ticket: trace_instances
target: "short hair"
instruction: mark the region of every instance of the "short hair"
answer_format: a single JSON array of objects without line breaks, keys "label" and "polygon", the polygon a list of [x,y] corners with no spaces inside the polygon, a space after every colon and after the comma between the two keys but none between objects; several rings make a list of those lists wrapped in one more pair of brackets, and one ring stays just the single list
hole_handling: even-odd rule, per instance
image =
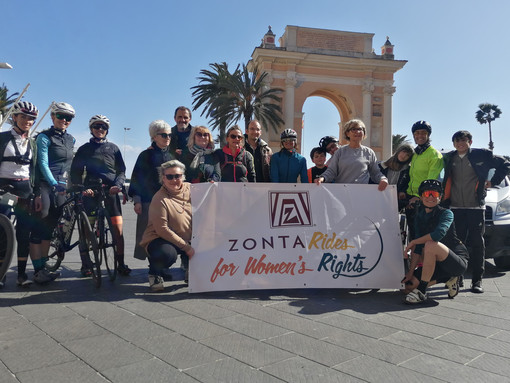
[{"label": "short hair", "polygon": [[472,136],[470,132],[466,130],[461,130],[454,133],[454,135],[452,137],[452,142],[454,142],[458,139],[461,139],[466,138],[470,141],[472,141]]},{"label": "short hair", "polygon": [[247,131],[249,127],[249,125],[253,122],[258,123],[262,131],[262,125],[259,120],[255,119],[254,119],[250,121],[249,122],[247,126]]},{"label": "short hair", "polygon": [[324,148],[320,147],[314,147],[311,151],[310,153],[310,157],[312,161],[313,161],[315,153],[321,153],[325,155],[326,155],[326,150]]},{"label": "short hair", "polygon": [[214,149],[214,141],[212,135],[212,134],[208,128],[204,126],[194,126],[191,131],[188,139],[187,146],[190,150],[192,148],[195,143],[195,138],[194,138],[197,131],[197,130],[204,131],[209,134],[209,142],[207,147],[211,149]]},{"label": "short hair", "polygon": [[162,120],[153,120],[149,125],[149,134],[151,138],[151,140],[154,140],[157,134],[161,132],[166,131],[170,132],[171,131],[171,127],[166,121]]},{"label": "short hair", "polygon": [[238,130],[241,134],[243,137],[244,140],[244,136],[243,133],[241,129],[238,125],[235,125],[231,127],[227,130],[226,135],[227,138],[233,130]]},{"label": "short hair", "polygon": [[163,184],[164,172],[164,170],[171,168],[179,168],[182,170],[183,176],[183,180],[185,180],[185,172],[186,168],[184,164],[181,162],[177,160],[171,160],[161,164],[159,168],[158,166],[159,181],[162,185]]},{"label": "short hair", "polygon": [[177,107],[174,113],[174,118],[176,117],[179,110],[187,111],[191,120],[192,116],[192,112],[191,111],[188,107],[182,106],[178,106],[180,107]]},{"label": "short hair", "polygon": [[343,134],[346,140],[350,141],[350,139],[347,135],[347,133],[355,127],[360,127],[363,131],[363,139],[366,138],[366,129],[365,125],[363,121],[359,119],[350,119],[344,126],[343,130]]}]

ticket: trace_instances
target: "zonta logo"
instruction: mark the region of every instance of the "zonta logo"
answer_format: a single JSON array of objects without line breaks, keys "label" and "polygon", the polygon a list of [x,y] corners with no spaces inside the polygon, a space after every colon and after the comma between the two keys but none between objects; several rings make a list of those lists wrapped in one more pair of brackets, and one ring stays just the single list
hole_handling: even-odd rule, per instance
[{"label": "zonta logo", "polygon": [[270,216],[270,224],[272,229],[273,228],[295,226],[312,226],[309,192],[269,192]]}]

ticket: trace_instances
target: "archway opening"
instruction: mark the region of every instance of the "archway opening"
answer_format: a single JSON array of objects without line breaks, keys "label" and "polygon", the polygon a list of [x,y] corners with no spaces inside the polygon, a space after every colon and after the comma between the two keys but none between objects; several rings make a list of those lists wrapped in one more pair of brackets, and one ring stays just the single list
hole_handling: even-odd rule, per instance
[{"label": "archway opening", "polygon": [[[308,167],[314,166],[309,155],[311,150],[318,145],[321,138],[328,135],[339,137],[341,118],[338,110],[333,103],[324,97],[316,96],[312,96],[307,98],[303,106],[302,112],[304,113],[303,120],[304,120],[303,127],[304,125],[301,147],[301,154],[307,159]],[[329,153],[327,156],[329,160]]]}]

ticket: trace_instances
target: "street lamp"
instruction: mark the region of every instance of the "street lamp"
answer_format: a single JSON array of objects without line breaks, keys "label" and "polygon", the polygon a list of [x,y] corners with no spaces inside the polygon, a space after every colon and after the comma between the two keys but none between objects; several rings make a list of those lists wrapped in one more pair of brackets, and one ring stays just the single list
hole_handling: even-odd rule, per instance
[{"label": "street lamp", "polygon": [[0,61],[0,68],[7,69],[11,69],[13,68],[10,64],[6,63],[1,63]]},{"label": "street lamp", "polygon": [[127,131],[131,130],[131,128],[126,127],[122,128],[124,129],[124,139],[123,154],[124,160],[125,162],[125,158],[126,142],[126,135]]}]

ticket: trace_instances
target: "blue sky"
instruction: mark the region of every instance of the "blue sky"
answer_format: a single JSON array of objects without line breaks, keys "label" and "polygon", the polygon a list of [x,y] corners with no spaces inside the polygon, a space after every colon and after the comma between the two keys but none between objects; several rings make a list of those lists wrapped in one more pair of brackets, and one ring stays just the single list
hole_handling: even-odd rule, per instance
[{"label": "blue sky", "polygon": [[[43,113],[52,101],[67,101],[75,107],[77,115],[69,130],[81,145],[89,139],[88,120],[93,114],[105,114],[110,118],[112,126],[109,139],[125,150],[129,177],[138,153],[149,145],[148,124],[154,119],[164,119],[174,126],[173,111],[179,105],[192,106],[191,87],[196,85],[200,70],[208,68],[209,63],[225,61],[231,66],[247,62],[270,24],[278,39],[283,34],[286,25],[374,33],[373,48],[379,53],[387,35],[395,46],[395,58],[409,61],[395,76],[396,92],[393,97],[393,133],[409,134],[411,125],[418,120],[427,119],[433,126],[432,143],[437,148],[451,149],[451,134],[465,128],[473,133],[475,147],[488,147],[488,127],[477,123],[474,117],[478,104],[484,102],[496,103],[503,111],[502,117],[493,123],[494,153],[510,155],[510,135],[508,129],[510,119],[509,26],[510,2],[490,0],[482,2],[469,0],[429,1],[317,1],[300,3],[286,0],[244,2],[234,1],[173,1],[88,0],[83,2],[56,0],[2,0],[2,43],[0,62],[9,62],[15,69],[0,69],[0,83],[5,83],[12,92],[22,90],[27,83],[32,83],[24,99],[35,103]],[[309,98],[305,104],[305,139],[303,151],[305,157],[323,135],[338,135],[339,115],[331,103],[321,98]],[[194,112],[192,123],[208,125],[198,110]],[[51,121],[47,115],[38,129],[49,127]]]}]

